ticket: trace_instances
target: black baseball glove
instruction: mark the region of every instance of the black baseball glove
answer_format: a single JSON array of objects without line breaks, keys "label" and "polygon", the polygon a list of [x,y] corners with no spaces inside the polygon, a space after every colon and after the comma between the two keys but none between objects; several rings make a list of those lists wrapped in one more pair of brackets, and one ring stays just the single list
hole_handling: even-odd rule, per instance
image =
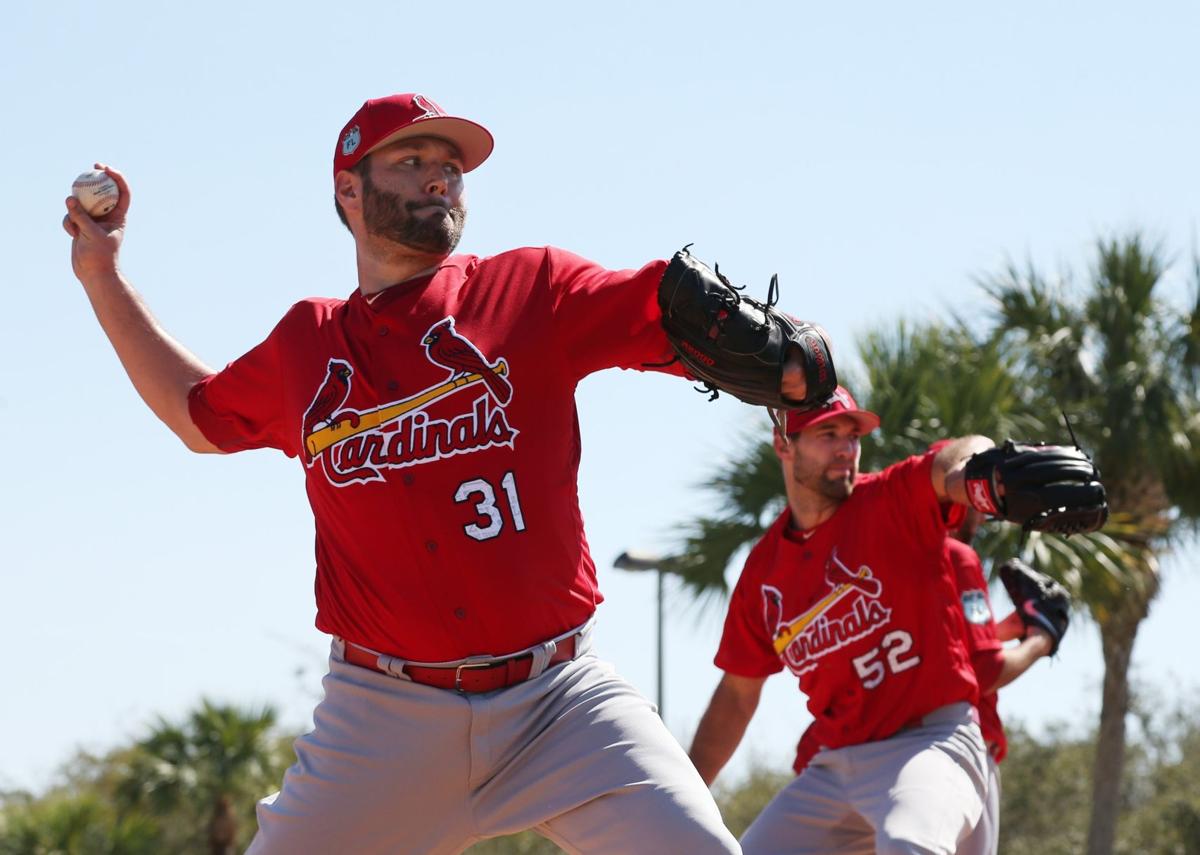
[{"label": "black baseball glove", "polygon": [[970,504],[982,512],[1020,525],[1026,529],[1067,535],[1098,530],[1105,524],[1108,512],[1106,493],[1098,471],[1091,459],[1081,449],[1055,445],[1014,442],[1010,439],[1001,446],[973,455],[965,464],[965,484]]},{"label": "black baseball glove", "polygon": [[1056,653],[1069,625],[1071,597],[1064,587],[1048,576],[1039,572],[1015,557],[1003,563],[997,571],[1015,608],[1026,628],[1035,627],[1045,630],[1052,638],[1051,656]]},{"label": "black baseball glove", "polygon": [[[828,344],[819,330],[811,324],[790,318],[773,307],[778,295],[777,281],[774,277],[766,304],[742,295],[718,270],[714,271],[692,257],[686,247],[672,258],[660,282],[658,298],[664,328],[679,360],[691,376],[703,383],[707,392],[725,391],[745,402],[775,408],[808,409],[821,404],[836,390],[837,380]],[[782,397],[781,384],[784,364],[793,348],[802,356],[807,387],[804,400],[792,400]]]}]

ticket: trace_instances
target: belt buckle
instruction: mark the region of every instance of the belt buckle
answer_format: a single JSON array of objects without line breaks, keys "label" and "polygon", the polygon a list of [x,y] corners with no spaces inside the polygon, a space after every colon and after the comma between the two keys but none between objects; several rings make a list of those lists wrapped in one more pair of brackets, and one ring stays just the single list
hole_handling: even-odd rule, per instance
[{"label": "belt buckle", "polygon": [[454,690],[460,693],[466,693],[461,684],[462,678],[462,671],[465,669],[483,669],[493,667],[499,664],[503,661],[490,656],[479,656],[475,657],[470,657],[455,667],[455,673]]}]

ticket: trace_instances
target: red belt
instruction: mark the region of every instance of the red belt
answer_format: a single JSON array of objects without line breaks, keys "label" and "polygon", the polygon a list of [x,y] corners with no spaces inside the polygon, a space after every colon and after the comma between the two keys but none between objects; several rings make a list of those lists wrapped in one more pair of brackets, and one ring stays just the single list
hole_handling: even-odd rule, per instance
[{"label": "red belt", "polygon": [[[405,663],[402,670],[412,681],[420,684],[467,693],[489,692],[508,687],[529,679],[533,664],[533,653],[528,653],[501,659],[488,658],[454,665],[430,667]],[[343,657],[346,662],[391,676],[397,676],[379,665],[379,656],[346,642]],[[546,667],[574,659],[577,635],[559,641]]]}]

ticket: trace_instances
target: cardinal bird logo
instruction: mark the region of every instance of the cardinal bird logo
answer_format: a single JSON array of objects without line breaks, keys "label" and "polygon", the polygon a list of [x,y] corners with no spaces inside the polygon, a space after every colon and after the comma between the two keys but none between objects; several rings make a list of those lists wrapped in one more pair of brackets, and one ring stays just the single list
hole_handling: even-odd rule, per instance
[{"label": "cardinal bird logo", "polygon": [[879,600],[883,592],[883,584],[865,563],[855,571],[839,559],[835,547],[825,568],[825,582],[831,589],[793,618],[785,619],[782,591],[767,584],[761,586],[765,627],[774,649],[791,671],[798,676],[812,669],[820,658],[869,634],[891,621],[891,610]]},{"label": "cardinal bird logo", "polygon": [[[471,342],[454,331],[454,317],[450,315],[429,329],[421,341],[431,365],[451,371],[448,378],[438,370],[422,369],[430,385],[410,389],[401,397],[373,401],[370,394],[356,396],[352,389],[355,371],[347,358],[320,359],[315,363],[327,362],[324,378],[302,418],[301,439],[305,462],[310,471],[319,466],[330,484],[340,487],[386,480],[385,471],[427,464],[457,455],[498,447],[512,448],[519,431],[510,424],[504,407],[513,396],[508,361],[502,357],[489,362]],[[403,348],[415,358],[419,345],[412,339]],[[352,399],[369,405],[363,410],[346,405]]]},{"label": "cardinal bird logo", "polygon": [[418,94],[413,96],[412,101],[413,105],[424,111],[422,115],[415,117],[414,121],[430,118],[440,117],[446,115],[440,106],[425,96]]},{"label": "cardinal bird logo", "polygon": [[501,362],[489,363],[483,355],[468,339],[457,333],[454,327],[454,318],[450,316],[437,323],[427,332],[422,343],[426,347],[427,357],[433,363],[451,371],[451,379],[472,374],[479,375],[498,404],[504,407],[512,397],[512,388],[508,380],[497,372],[502,366]]},{"label": "cardinal bird logo", "polygon": [[[350,378],[354,370],[344,360],[332,359],[328,363],[326,376],[304,416],[303,423],[303,431],[306,436],[314,431],[318,425],[332,426],[335,422],[334,416],[346,401],[350,392]],[[348,415],[356,423],[358,416],[352,413]]]},{"label": "cardinal bird logo", "polygon": [[843,586],[849,586],[857,589],[869,597],[878,598],[882,591],[882,584],[873,574],[871,568],[865,565],[854,571],[839,559],[836,546],[825,569],[825,578],[830,587],[836,590]]}]

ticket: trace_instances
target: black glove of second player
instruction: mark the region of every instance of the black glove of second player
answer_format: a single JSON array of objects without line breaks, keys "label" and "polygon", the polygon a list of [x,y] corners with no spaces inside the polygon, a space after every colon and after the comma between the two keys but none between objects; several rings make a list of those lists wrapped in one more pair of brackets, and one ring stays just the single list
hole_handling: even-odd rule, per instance
[{"label": "black glove of second player", "polygon": [[1046,631],[1052,639],[1051,655],[1055,654],[1069,626],[1071,597],[1065,588],[1050,577],[1034,569],[1022,561],[1014,558],[1003,563],[997,572],[1025,628],[1036,627]]},{"label": "black glove of second player", "polygon": [[1067,535],[1098,530],[1105,524],[1108,512],[1106,492],[1097,469],[1090,458],[1081,449],[1064,446],[1034,443],[1017,443],[1010,439],[1002,445],[976,454],[967,460],[964,472],[968,502],[978,510],[1029,529]]}]

